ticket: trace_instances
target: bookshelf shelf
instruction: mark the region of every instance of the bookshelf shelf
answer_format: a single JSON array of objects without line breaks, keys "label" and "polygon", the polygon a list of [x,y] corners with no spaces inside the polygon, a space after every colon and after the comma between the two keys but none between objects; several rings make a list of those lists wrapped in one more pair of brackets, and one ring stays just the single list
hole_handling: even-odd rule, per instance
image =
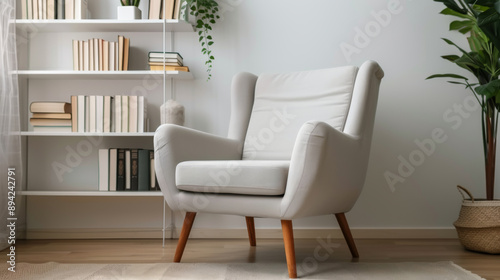
[{"label": "bookshelf shelf", "polygon": [[41,32],[41,33],[54,32],[163,32],[163,25],[165,25],[165,32],[193,32],[194,29],[191,23],[180,20],[132,20],[128,21],[108,20],[99,20],[95,19],[83,20],[16,20],[16,27],[18,31],[25,32],[29,34]]},{"label": "bookshelf shelf", "polygon": [[112,137],[152,137],[154,136],[154,132],[135,133],[80,133],[76,132],[60,133],[54,132],[48,133],[42,132],[24,131],[19,133],[22,136],[53,136],[58,137],[62,136],[79,137],[95,136]]},{"label": "bookshelf shelf", "polygon": [[[24,77],[32,79],[57,80],[65,79],[82,80],[90,79],[95,80],[101,80],[142,79],[147,75],[156,76],[163,76],[164,71],[135,70],[131,71],[84,71],[62,70],[18,70],[17,73],[21,78]],[[194,79],[191,72],[175,71],[165,71],[165,74],[170,78],[184,80]]]},{"label": "bookshelf shelf", "polygon": [[163,197],[162,193],[158,191],[133,191],[124,192],[126,191],[121,192],[111,191],[17,191],[17,195],[30,196],[115,196],[119,197],[121,196],[132,197],[136,197],[140,196],[145,197]]}]

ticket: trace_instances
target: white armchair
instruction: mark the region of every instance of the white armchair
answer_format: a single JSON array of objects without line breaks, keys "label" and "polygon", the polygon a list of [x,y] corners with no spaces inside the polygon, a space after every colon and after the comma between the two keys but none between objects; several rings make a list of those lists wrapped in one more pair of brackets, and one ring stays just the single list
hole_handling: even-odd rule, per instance
[{"label": "white armchair", "polygon": [[176,125],[161,125],[155,133],[155,167],[160,187],[170,208],[187,212],[173,262],[180,262],[196,213],[200,212],[226,214],[245,216],[251,246],[255,246],[254,217],[281,219],[288,269],[290,278],[297,278],[295,259],[292,220],[300,217],[335,214],[353,257],[358,257],[357,250],[344,214],[354,206],[364,184],[368,161],[380,82],[385,74],[375,61],[367,61],[360,67],[349,66],[319,70],[278,74],[263,74],[258,77],[248,73],[237,74],[233,79],[231,93],[231,115],[227,139]]}]

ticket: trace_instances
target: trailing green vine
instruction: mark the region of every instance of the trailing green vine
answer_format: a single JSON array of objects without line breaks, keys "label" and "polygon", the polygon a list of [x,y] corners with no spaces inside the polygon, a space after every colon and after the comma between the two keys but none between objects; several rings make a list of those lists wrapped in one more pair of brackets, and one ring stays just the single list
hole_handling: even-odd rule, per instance
[{"label": "trailing green vine", "polygon": [[[194,16],[196,19],[196,23],[195,27],[198,32],[199,40],[202,48],[201,52],[208,57],[204,64],[208,67],[206,71],[208,75],[207,80],[210,80],[212,76],[211,72],[213,68],[214,57],[212,53],[211,47],[214,43],[212,35],[210,35],[213,26],[220,17],[218,14],[219,11],[218,4],[215,0],[184,0],[180,10],[189,10],[189,14]],[[188,13],[184,12],[181,16],[184,20],[188,21]]]}]

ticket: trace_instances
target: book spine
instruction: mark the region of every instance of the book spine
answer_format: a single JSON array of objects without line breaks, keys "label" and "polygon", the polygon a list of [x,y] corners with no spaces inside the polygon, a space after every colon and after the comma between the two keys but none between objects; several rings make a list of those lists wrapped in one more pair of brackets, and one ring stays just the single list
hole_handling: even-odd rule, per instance
[{"label": "book spine", "polygon": [[96,132],[103,132],[104,130],[103,126],[104,116],[104,96],[96,96]]},{"label": "book spine", "polygon": [[138,190],[141,191],[149,191],[150,183],[150,161],[149,150],[146,150],[142,149],[138,151],[138,163],[139,167],[138,180]]},{"label": "book spine", "polygon": [[131,151],[127,149],[126,151],[125,149],[125,189],[126,191],[130,191],[131,189]]},{"label": "book spine", "polygon": [[109,191],[116,191],[117,189],[117,150],[116,148],[112,148],[110,149],[109,150]]},{"label": "book spine", "polygon": [[121,133],[122,131],[122,96],[118,95],[116,97],[115,95],[114,102],[115,106],[114,107],[114,117],[115,115],[114,122],[114,128],[115,128],[114,132]]},{"label": "book spine", "polygon": [[108,149],[99,149],[99,159],[98,163],[99,167],[99,177],[98,175],[99,181],[99,191],[108,191],[109,189],[109,154]]},{"label": "book spine", "polygon": [[128,103],[129,99],[129,96],[122,96],[122,109],[121,113],[122,123],[122,129],[121,127],[122,132],[129,132],[129,107]]},{"label": "book spine", "polygon": [[118,149],[117,152],[117,166],[116,185],[116,189],[117,191],[121,191],[125,190],[125,177],[126,173],[125,168],[125,149]]},{"label": "book spine", "polygon": [[138,189],[139,183],[139,176],[138,178],[139,172],[139,158],[138,149],[131,149],[130,152],[130,160],[131,164],[130,169],[130,190],[135,191],[139,190]]},{"label": "book spine", "polygon": [[77,119],[77,131],[82,133],[85,132],[85,111],[86,113],[85,106],[85,96],[81,95],[78,95],[77,98],[77,107],[78,105],[76,117]]},{"label": "book spine", "polygon": [[72,111],[71,115],[72,125],[72,132],[78,132],[78,124],[77,120],[78,106],[78,97],[73,95],[72,97],[71,95],[71,101]]}]

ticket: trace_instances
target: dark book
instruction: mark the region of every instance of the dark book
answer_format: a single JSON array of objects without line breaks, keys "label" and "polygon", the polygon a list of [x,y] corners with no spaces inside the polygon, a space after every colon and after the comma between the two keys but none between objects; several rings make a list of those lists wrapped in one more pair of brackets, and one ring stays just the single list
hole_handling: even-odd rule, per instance
[{"label": "dark book", "polygon": [[117,152],[117,165],[116,186],[116,190],[119,191],[124,191],[125,189],[125,180],[126,176],[125,167],[125,155],[126,149],[118,149]]},{"label": "dark book", "polygon": [[139,186],[139,150],[137,149],[131,149],[130,151],[131,155],[130,158],[131,156],[130,179],[131,183],[130,184],[130,190],[135,191],[137,191]]},{"label": "dark book", "polygon": [[138,151],[138,162],[139,166],[138,183],[138,190],[141,191],[149,191],[150,181],[150,154],[149,156],[150,150],[146,150],[142,149]]}]

